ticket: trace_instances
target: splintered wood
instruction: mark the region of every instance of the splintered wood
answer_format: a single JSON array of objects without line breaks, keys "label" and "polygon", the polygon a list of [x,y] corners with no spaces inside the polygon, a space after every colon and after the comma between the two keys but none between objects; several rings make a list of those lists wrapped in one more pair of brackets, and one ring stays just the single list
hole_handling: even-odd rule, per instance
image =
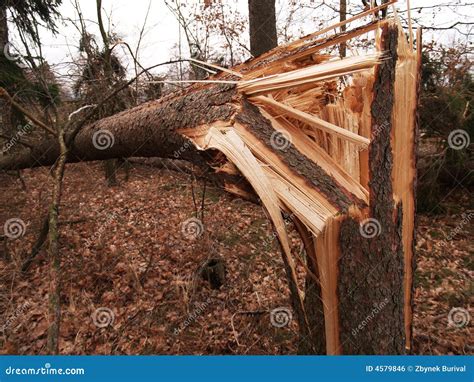
[{"label": "splintered wood", "polygon": [[[380,127],[372,125],[373,105],[373,90],[377,66],[384,60],[390,60],[378,46],[383,27],[398,28],[399,34],[392,117],[391,143],[393,158],[392,176],[394,203],[403,202],[403,250],[405,262],[405,321],[407,347],[410,343],[411,301],[414,215],[415,143],[415,125],[417,94],[417,81],[420,57],[407,42],[398,20],[379,20],[341,33],[323,37],[321,33],[316,33],[267,53],[253,60],[218,75],[215,81],[237,81],[233,116],[229,119],[201,125],[197,128],[180,129],[179,133],[187,137],[201,150],[213,149],[222,152],[228,161],[214,164],[216,171],[228,174],[239,171],[253,188],[271,219],[282,248],[284,260],[289,269],[290,286],[296,289],[294,296],[303,315],[300,325],[308,325],[303,301],[304,296],[297,286],[295,266],[289,243],[287,228],[282,218],[282,210],[294,218],[301,235],[310,234],[312,240],[305,240],[308,256],[313,256],[318,269],[317,277],[320,287],[324,313],[326,353],[341,354],[338,295],[339,230],[342,218],[349,216],[359,221],[369,216],[371,175],[369,161],[372,140]],[[370,54],[338,58],[325,51],[364,33],[374,40]],[[237,184],[228,182],[225,187],[231,192],[242,195],[247,192]],[[345,22],[349,23],[372,14],[368,11]],[[329,32],[342,25],[338,24],[321,32]]]}]

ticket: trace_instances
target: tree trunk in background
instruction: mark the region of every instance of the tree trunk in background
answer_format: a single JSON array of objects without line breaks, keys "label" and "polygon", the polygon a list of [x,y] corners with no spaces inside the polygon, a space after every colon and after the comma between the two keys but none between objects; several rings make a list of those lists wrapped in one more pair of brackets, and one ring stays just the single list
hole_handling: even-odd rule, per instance
[{"label": "tree trunk in background", "polygon": [[4,6],[0,6],[0,51],[3,55],[3,52],[4,48],[8,41],[8,32],[7,15],[7,11],[6,6],[2,5]]},{"label": "tree trunk in background", "polygon": [[118,184],[116,174],[117,169],[118,171],[118,166],[117,159],[109,159],[111,160],[106,160],[104,163],[105,175],[108,187],[111,187],[119,185]]},{"label": "tree trunk in background", "polygon": [[[340,16],[340,20],[341,22],[346,20],[347,12],[347,1],[345,0],[340,0],[340,8],[339,12]],[[347,46],[345,42],[342,42],[339,48],[341,58],[346,56],[346,48]],[[345,24],[341,26],[341,32],[345,32],[346,30],[346,26]]]},{"label": "tree trunk in background", "polygon": [[[112,57],[112,53],[110,49],[109,38],[105,30],[102,17],[102,0],[96,0],[97,15],[99,28],[102,38],[104,46],[105,55],[104,56],[104,70],[106,83],[109,85],[107,91],[114,88],[113,70],[111,61]],[[116,172],[118,168],[118,163],[117,159],[110,159],[105,161],[104,165],[105,175],[106,180],[109,187],[115,186],[118,184],[116,176]],[[114,114],[117,110],[113,110],[110,114]],[[122,109],[126,109],[125,105],[119,108]],[[116,102],[116,105],[122,104],[122,102]]]},{"label": "tree trunk in background", "polygon": [[276,25],[275,4],[275,0],[249,0],[249,17],[250,39],[250,46],[251,54],[255,57],[260,55],[272,49],[278,45]]},{"label": "tree trunk in background", "polygon": [[[363,87],[357,85],[361,79],[346,89],[363,108],[360,137],[367,139],[368,163],[356,162],[367,179],[366,192],[339,171],[331,156],[324,152],[299,129],[292,129],[293,143],[283,149],[276,147],[274,139],[276,129],[281,126],[274,115],[281,115],[281,111],[262,106],[260,97],[249,97],[251,85],[219,84],[201,84],[89,124],[80,130],[68,157],[68,161],[97,160],[134,156],[167,158],[187,160],[204,168],[214,168],[226,183],[229,178],[243,174],[263,202],[271,190],[278,190],[279,209],[266,208],[280,219],[282,210],[290,214],[306,248],[308,267],[303,315],[295,308],[302,337],[299,352],[317,354],[403,354],[409,348],[411,319],[410,307],[413,263],[412,243],[413,227],[409,224],[414,217],[412,189],[415,176],[409,171],[415,168],[413,157],[416,150],[415,112],[417,98],[413,79],[418,72],[414,65],[422,58],[411,51],[402,31],[395,22],[376,22],[381,25],[377,45],[380,52],[385,52],[384,59],[367,71]],[[245,71],[249,77],[270,73],[275,75],[283,62],[306,68],[313,63],[308,59],[329,40],[323,40],[320,45],[295,43],[297,53],[292,55],[291,46],[284,51],[277,50],[233,69]],[[0,158],[0,169],[13,169],[53,164],[60,154],[58,142],[50,139],[9,157]],[[352,111],[344,102],[338,110],[349,115]],[[301,207],[310,208],[312,204],[320,206],[316,214]],[[226,185],[228,191],[239,194],[235,184]],[[228,167],[226,157],[235,164],[240,172]],[[314,224],[321,214],[325,214],[320,228]],[[337,35],[331,41],[335,47],[342,42]],[[236,78],[224,73],[219,79]],[[252,155],[256,155],[262,162],[261,166]],[[370,24],[363,29],[368,32],[372,30]],[[268,183],[259,183],[255,180],[266,179]],[[247,162],[255,165],[244,167]]]},{"label": "tree trunk in background", "polygon": [[[8,135],[11,131],[11,108],[9,104],[2,99],[0,99],[0,132]],[[8,31],[7,14],[7,10],[5,5],[0,5],[0,56],[3,56],[5,47],[8,42]],[[1,65],[2,60],[0,60],[0,65]],[[2,70],[0,66],[0,70]]]}]

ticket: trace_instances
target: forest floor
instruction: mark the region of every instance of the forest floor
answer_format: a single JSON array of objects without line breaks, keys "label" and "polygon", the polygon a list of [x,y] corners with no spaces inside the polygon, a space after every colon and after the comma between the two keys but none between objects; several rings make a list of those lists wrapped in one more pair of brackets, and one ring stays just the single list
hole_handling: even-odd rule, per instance
[{"label": "forest floor", "polygon": [[[262,207],[233,197],[216,188],[206,186],[203,226],[183,228],[183,223],[195,216],[201,205],[202,183],[185,174],[140,165],[132,168],[128,182],[122,181],[123,173],[119,174],[120,186],[106,187],[102,166],[97,163],[67,165],[60,218],[61,252],[63,268],[61,342],[61,354],[295,354],[298,347],[298,329],[294,318],[282,327],[272,326],[271,311],[280,308],[290,309],[288,288],[278,247]],[[473,354],[474,348],[468,342],[473,333],[469,312],[473,286],[473,208],[471,195],[460,186],[446,195],[442,202],[446,215],[418,215],[416,288],[414,307],[414,354]],[[51,182],[47,168],[22,171],[26,191],[16,176],[0,174],[0,224],[17,219],[22,235],[15,239],[0,237],[0,354],[41,354],[46,350],[48,303],[48,266],[46,250],[41,251],[27,273],[22,276],[20,269],[31,250],[39,232],[43,215],[47,209]],[[225,284],[218,289],[211,289],[209,283],[201,278],[199,271],[208,258],[223,258],[227,268]],[[302,243],[292,234],[293,249],[299,253]],[[191,228],[204,228],[199,238],[190,237]],[[304,271],[300,268],[299,275],[302,283]]]}]

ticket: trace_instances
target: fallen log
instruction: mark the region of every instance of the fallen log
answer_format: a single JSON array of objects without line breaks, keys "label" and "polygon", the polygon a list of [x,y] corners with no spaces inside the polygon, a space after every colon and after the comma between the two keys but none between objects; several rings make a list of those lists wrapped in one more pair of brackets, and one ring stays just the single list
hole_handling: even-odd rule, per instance
[{"label": "fallen log", "polygon": [[[399,20],[381,20],[327,37],[314,34],[217,75],[210,82],[193,85],[183,91],[101,120],[84,127],[76,137],[67,161],[84,161],[136,156],[169,158],[190,161],[221,176],[224,188],[238,195],[250,192],[244,184],[230,180],[233,176],[243,176],[268,212],[281,246],[294,306],[302,334],[300,351],[304,353],[351,354],[401,354],[411,349],[411,307],[414,234],[414,200],[417,86],[420,57],[406,40]],[[45,141],[33,148],[0,159],[0,169],[14,169],[53,164],[58,156],[58,148],[53,141]],[[319,279],[307,278],[305,292],[298,288],[294,260],[281,212],[292,215],[305,246],[308,260],[307,269]],[[332,57],[323,50],[375,30],[374,53],[342,59]]]}]

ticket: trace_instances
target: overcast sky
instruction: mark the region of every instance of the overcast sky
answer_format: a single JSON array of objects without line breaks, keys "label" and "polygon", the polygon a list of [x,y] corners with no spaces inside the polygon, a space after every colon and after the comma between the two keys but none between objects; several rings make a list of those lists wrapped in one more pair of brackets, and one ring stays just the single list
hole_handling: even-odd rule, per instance
[{"label": "overcast sky", "polygon": [[[140,51],[140,62],[146,67],[169,60],[172,56],[177,54],[176,46],[179,41],[179,25],[175,17],[165,5],[163,0],[107,0],[103,0],[104,13],[111,24],[111,29],[115,32],[135,50],[136,44],[150,4],[150,10]],[[458,21],[465,22],[473,22],[473,6],[464,6],[471,1],[447,0],[411,0],[411,7],[416,8],[421,6],[428,7],[421,12],[414,10],[413,16],[419,17],[424,25],[429,26],[447,27]],[[55,37],[45,30],[41,32],[44,49],[43,53],[50,64],[63,74],[67,74],[67,63],[78,57],[78,33],[69,22],[59,23],[59,32]],[[338,15],[328,7],[316,8],[318,9],[300,8],[292,20],[290,28],[295,37],[312,32],[320,28],[318,24],[327,22]],[[87,26],[90,32],[99,35],[96,23],[95,0],[78,0],[85,18],[89,20]],[[458,39],[466,41],[469,37],[453,31],[426,32],[424,40],[433,38],[446,43]],[[226,5],[241,15],[243,19],[247,20],[247,0],[239,0],[235,1],[223,0]],[[290,1],[277,0],[277,23],[282,26],[288,18],[288,9]],[[75,20],[77,16],[71,0],[63,0],[60,12],[63,18]],[[349,11],[355,13],[362,11],[361,0],[349,0]],[[400,0],[396,7],[406,16],[406,1]],[[187,9],[191,9],[198,4],[204,2],[201,0],[182,2],[187,4]],[[465,4],[456,9],[447,7],[437,8],[433,6],[447,4],[454,5]],[[188,47],[182,34],[183,56],[188,56]],[[239,39],[243,44],[248,45],[247,31]],[[459,28],[463,33],[469,30],[467,26],[460,25]],[[337,1],[326,0],[326,3],[338,4]],[[231,22],[234,15],[229,15],[229,22]],[[314,5],[324,2],[315,0]],[[122,54],[127,62],[124,50]],[[305,3],[301,0],[298,4]]]}]

